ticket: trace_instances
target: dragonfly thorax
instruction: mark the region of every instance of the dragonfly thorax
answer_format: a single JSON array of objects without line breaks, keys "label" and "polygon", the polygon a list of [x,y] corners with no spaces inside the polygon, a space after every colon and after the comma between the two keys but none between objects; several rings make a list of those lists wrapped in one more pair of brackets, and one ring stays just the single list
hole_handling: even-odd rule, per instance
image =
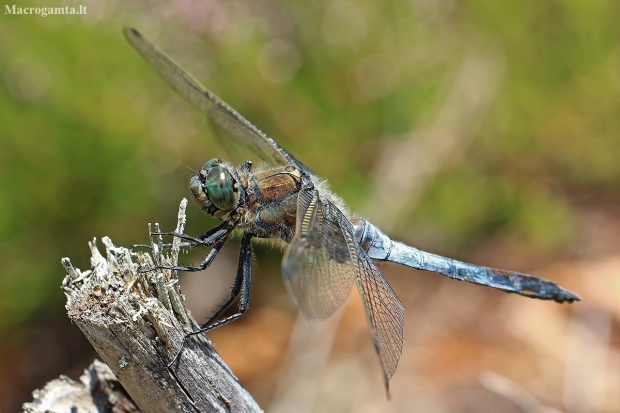
[{"label": "dragonfly thorax", "polygon": [[195,203],[200,206],[205,213],[219,219],[237,207],[239,199],[239,188],[238,184],[224,162],[218,159],[212,159],[206,163],[197,173],[190,178],[189,188],[192,193]]}]

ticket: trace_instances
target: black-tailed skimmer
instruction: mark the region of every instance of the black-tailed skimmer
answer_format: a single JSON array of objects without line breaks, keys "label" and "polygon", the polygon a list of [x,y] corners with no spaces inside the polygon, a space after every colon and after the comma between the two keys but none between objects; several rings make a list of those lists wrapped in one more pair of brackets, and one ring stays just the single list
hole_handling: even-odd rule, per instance
[{"label": "black-tailed skimmer", "polygon": [[[325,182],[263,132],[215,95],[134,29],[126,28],[124,32],[128,41],[179,95],[208,116],[221,144],[234,161],[240,163],[238,167],[219,159],[212,159],[190,178],[189,186],[194,200],[205,214],[223,220],[220,225],[197,238],[181,236],[192,243],[213,247],[204,261],[197,267],[174,267],[183,271],[198,271],[207,268],[235,229],[241,229],[243,233],[238,270],[230,298],[199,330],[188,335],[208,331],[240,317],[248,307],[251,285],[252,261],[251,238],[275,239],[287,244],[282,261],[282,274],[288,290],[304,316],[311,320],[325,320],[345,302],[353,286],[357,288],[362,300],[373,343],[381,364],[386,387],[396,369],[403,347],[404,307],[377,267],[374,261],[389,261],[453,278],[533,298],[569,303],[580,300],[578,296],[549,281],[528,275],[470,264],[422,251],[391,239],[365,219],[351,217],[341,199],[332,193]],[[221,319],[222,313],[239,297],[239,309],[235,314]],[[269,168],[255,171],[250,158],[269,164]]]}]

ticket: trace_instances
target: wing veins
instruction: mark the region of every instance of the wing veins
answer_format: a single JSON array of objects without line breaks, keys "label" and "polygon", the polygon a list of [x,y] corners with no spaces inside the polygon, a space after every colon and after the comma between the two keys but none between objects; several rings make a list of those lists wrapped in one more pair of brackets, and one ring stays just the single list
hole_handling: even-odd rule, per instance
[{"label": "wing veins", "polygon": [[[139,53],[178,94],[205,114],[218,126],[230,136],[222,136],[216,127],[216,136],[229,155],[233,155],[237,149],[230,141],[232,137],[236,145],[244,147],[252,152],[260,159],[274,165],[283,165],[292,164],[308,174],[314,174],[311,170],[280,146],[270,137],[250,122],[225,102],[203,85],[194,77],[166,54],[144,37],[136,29],[125,27],[124,33],[127,40]],[[235,162],[242,162],[248,159],[236,159]]]}]

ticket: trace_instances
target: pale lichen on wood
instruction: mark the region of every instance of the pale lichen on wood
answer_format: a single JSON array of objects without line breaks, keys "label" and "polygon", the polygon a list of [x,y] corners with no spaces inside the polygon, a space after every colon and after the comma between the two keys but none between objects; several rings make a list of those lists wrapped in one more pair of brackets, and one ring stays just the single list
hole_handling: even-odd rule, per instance
[{"label": "pale lichen on wood", "polygon": [[[102,240],[106,248],[105,258],[99,251],[94,240],[89,245],[92,253],[91,270],[83,272],[73,266],[67,258],[62,260],[68,274],[62,286],[67,298],[67,308],[70,319],[77,324],[141,410],[147,412],[251,412],[262,411],[214,350],[211,342],[203,335],[193,336],[187,343],[177,362],[168,369],[167,365],[178,350],[186,333],[196,330],[198,326],[186,309],[175,271],[160,269],[143,273],[157,265],[176,266],[181,242],[175,237],[169,254],[165,253],[161,237],[156,236],[152,246],[152,256],[144,252],[137,253],[121,247],[115,247],[107,236]],[[186,200],[182,200],[176,232],[181,234],[184,229]]]}]

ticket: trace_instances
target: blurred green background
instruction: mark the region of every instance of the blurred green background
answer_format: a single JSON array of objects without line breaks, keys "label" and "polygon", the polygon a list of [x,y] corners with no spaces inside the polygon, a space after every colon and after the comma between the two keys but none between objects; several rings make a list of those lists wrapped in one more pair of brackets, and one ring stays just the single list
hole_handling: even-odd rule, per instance
[{"label": "blurred green background", "polygon": [[[438,253],[464,259],[480,243],[502,239],[516,262],[580,255],[579,207],[585,203],[616,205],[620,197],[620,3],[612,0],[530,1],[369,0],[241,1],[121,2],[90,1],[78,3],[21,2],[18,6],[86,5],[86,16],[0,15],[0,363],[1,411],[15,409],[35,387],[63,373],[81,370],[93,357],[82,337],[65,320],[60,257],[68,256],[81,269],[89,268],[87,241],[107,235],[119,246],[147,241],[146,223],[157,221],[170,230],[175,224],[178,201],[187,194],[188,167],[197,168],[213,156],[223,156],[201,115],[175,95],[124,40],[122,26],[135,26],[211,89],[328,181],[353,210],[379,222],[392,236]],[[395,206],[389,196],[378,196],[389,153],[406,153],[403,147],[413,148],[415,155],[401,176],[416,181],[415,189],[403,184]],[[278,281],[279,254],[258,248],[263,277]],[[201,233],[214,224],[190,205],[187,233]]]}]

